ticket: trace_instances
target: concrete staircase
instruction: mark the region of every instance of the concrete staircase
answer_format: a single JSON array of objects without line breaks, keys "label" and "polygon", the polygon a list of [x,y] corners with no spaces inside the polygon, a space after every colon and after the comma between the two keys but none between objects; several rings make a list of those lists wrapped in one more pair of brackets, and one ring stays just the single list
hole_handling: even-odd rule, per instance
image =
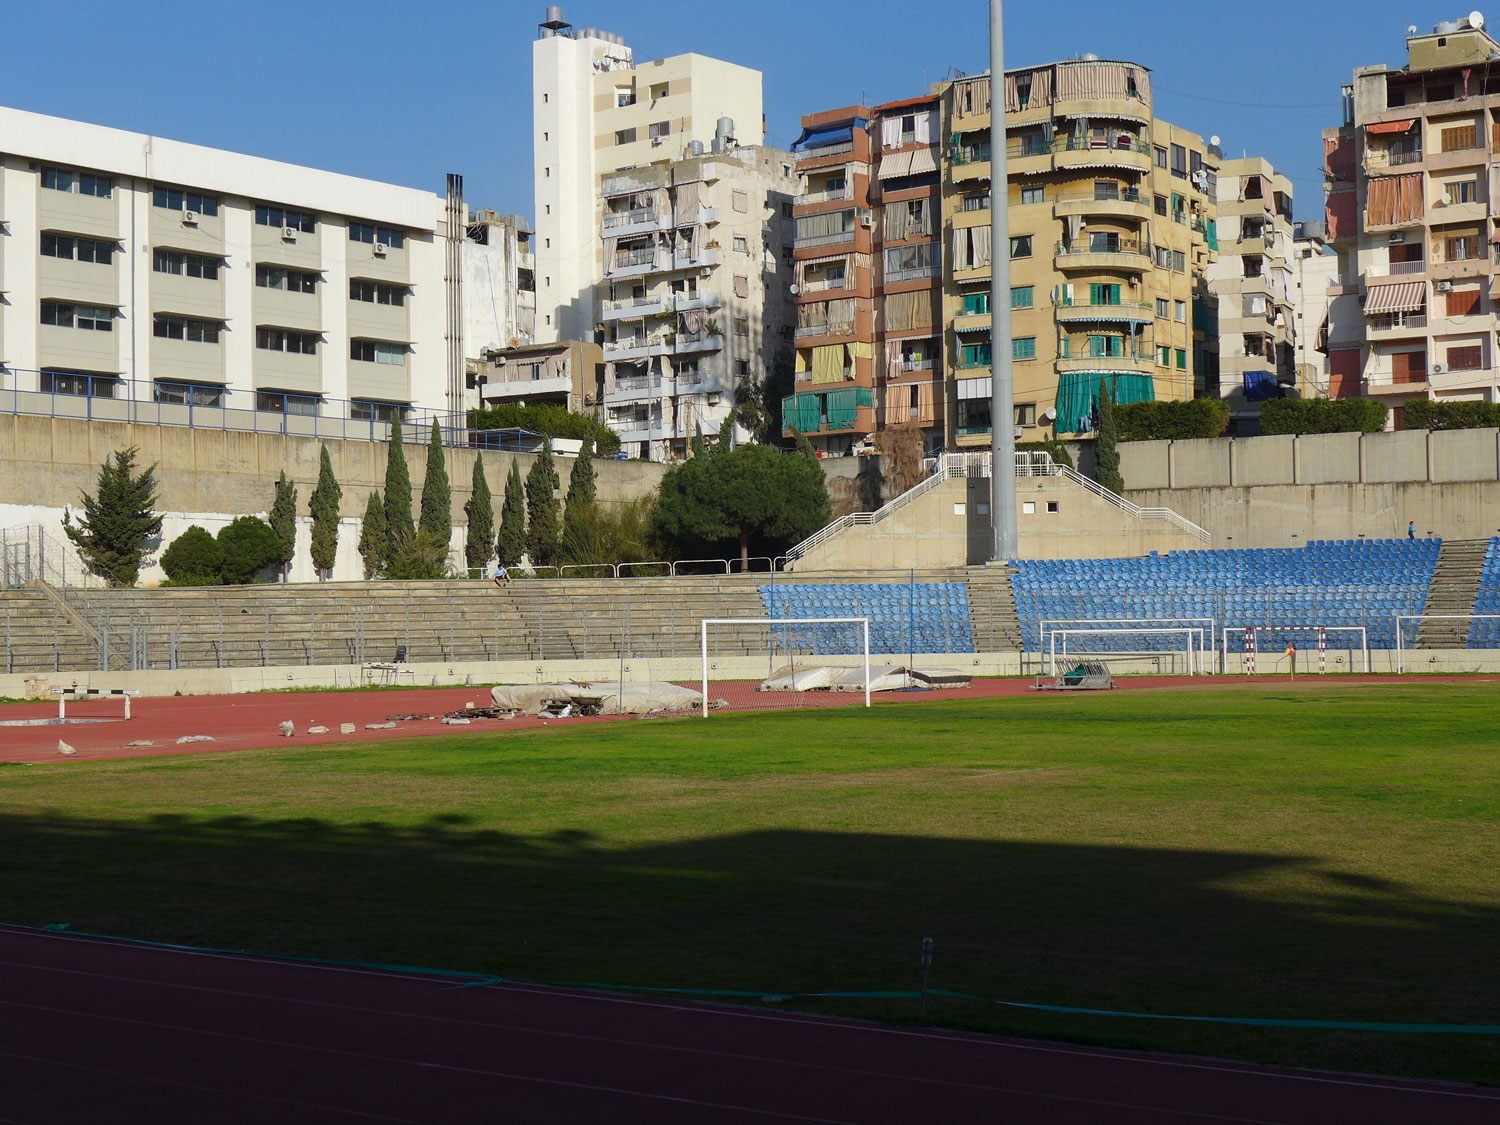
[{"label": "concrete staircase", "polygon": [[[1473,613],[1483,566],[1489,544],[1489,540],[1445,540],[1441,546],[1424,611],[1431,615]],[[1419,649],[1458,649],[1466,647],[1472,621],[1460,619],[1426,620],[1420,622],[1414,646]]]},{"label": "concrete staircase", "polygon": [[31,672],[83,671],[98,669],[98,650],[93,641],[63,612],[54,599],[43,590],[28,586],[0,590],[0,670],[8,673]]}]

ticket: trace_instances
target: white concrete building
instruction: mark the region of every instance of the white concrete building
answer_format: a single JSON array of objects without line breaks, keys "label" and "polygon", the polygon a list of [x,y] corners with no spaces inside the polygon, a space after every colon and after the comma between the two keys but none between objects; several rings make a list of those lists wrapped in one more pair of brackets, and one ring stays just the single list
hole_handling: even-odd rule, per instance
[{"label": "white concrete building", "polygon": [[637,64],[632,51],[619,35],[594,29],[574,29],[556,6],[548,8],[533,49],[534,190],[536,231],[538,342],[592,338],[599,320],[597,285],[602,277],[599,188],[601,177],[616,171],[685,157],[695,141],[705,151],[714,140],[721,119],[729,119],[741,145],[760,145],[764,135],[760,72],[693,53]]},{"label": "white concrete building", "polygon": [[1330,288],[1338,279],[1338,258],[1327,245],[1322,221],[1295,222],[1291,268],[1293,273],[1293,345],[1299,392],[1303,398],[1330,397],[1330,367],[1328,354],[1329,318],[1331,301]]},{"label": "white concrete building", "polygon": [[465,359],[465,406],[479,405],[479,377],[486,376],[491,358],[508,349],[529,347],[535,341],[536,319],[535,262],[530,225],[518,215],[503,216],[489,209],[470,212],[461,251],[462,278],[463,340]]},{"label": "white concrete building", "polygon": [[0,410],[324,434],[368,435],[398,411],[449,412],[448,336],[445,199],[429,192],[43,115],[0,107]]}]

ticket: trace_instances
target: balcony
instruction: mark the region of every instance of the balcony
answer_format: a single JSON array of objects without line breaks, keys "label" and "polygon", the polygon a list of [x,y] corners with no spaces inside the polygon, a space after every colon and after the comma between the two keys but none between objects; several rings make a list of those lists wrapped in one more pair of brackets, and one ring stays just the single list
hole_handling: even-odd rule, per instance
[{"label": "balcony", "polygon": [[796,249],[852,244],[855,240],[857,230],[860,228],[856,225],[843,231],[820,235],[802,237],[798,237],[796,241]]},{"label": "balcony", "polygon": [[616,380],[615,389],[606,396],[606,401],[611,404],[652,400],[661,397],[663,385],[662,377],[657,375],[621,378]]},{"label": "balcony", "polygon": [[1419,372],[1399,375],[1390,371],[1373,371],[1365,378],[1365,390],[1367,394],[1385,396],[1409,396],[1415,394],[1425,395],[1430,385],[1425,372]]},{"label": "balcony", "polygon": [[672,298],[668,292],[659,294],[602,301],[603,320],[636,319],[665,313],[672,308]]},{"label": "balcony", "polygon": [[1127,189],[1112,192],[1096,187],[1092,193],[1061,197],[1054,204],[1054,217],[1059,219],[1069,216],[1110,217],[1144,221],[1149,221],[1153,213],[1153,204],[1142,197],[1139,191]]},{"label": "balcony", "polygon": [[603,343],[603,354],[606,360],[617,362],[630,362],[667,354],[672,350],[668,335],[663,333],[655,336],[635,336],[621,338]]},{"label": "balcony", "polygon": [[1425,312],[1377,314],[1369,317],[1367,330],[1371,340],[1391,340],[1409,336],[1419,336],[1424,334],[1428,324],[1428,318]]},{"label": "balcony", "polygon": [[1058,357],[1055,366],[1057,373],[1096,373],[1103,374],[1124,372],[1150,375],[1154,376],[1158,369],[1154,357],[1149,355],[1135,357],[1126,354],[1114,356]]},{"label": "balcony", "polygon": [[672,350],[679,354],[687,354],[708,352],[721,349],[723,345],[722,335],[705,332],[695,333],[679,333],[675,338],[675,342]]},{"label": "balcony", "polygon": [[643,275],[651,271],[656,257],[654,248],[646,248],[617,252],[613,262],[613,267],[609,272],[609,276],[617,278]]},{"label": "balcony", "polygon": [[1477,277],[1492,272],[1488,261],[1478,250],[1477,245],[1472,256],[1459,256],[1449,260],[1435,260],[1428,263],[1426,272],[1435,281]]},{"label": "balcony", "polygon": [[677,293],[674,305],[675,311],[680,312],[689,311],[697,309],[708,309],[720,307],[721,301],[720,295],[715,291],[700,290],[694,293]]},{"label": "balcony", "polygon": [[603,237],[628,237],[653,232],[660,229],[663,224],[663,219],[652,207],[619,211],[604,212],[601,228]]},{"label": "balcony", "polygon": [[1056,306],[1054,311],[1056,320],[1060,322],[1112,322],[1151,323],[1155,318],[1154,307],[1144,302],[1097,303],[1081,302]]},{"label": "balcony", "polygon": [[[1436,172],[1458,168],[1482,165],[1488,161],[1489,154],[1482,137],[1476,137],[1473,144],[1428,153],[1426,157],[1426,169],[1430,172]],[[1422,154],[1418,154],[1419,161]]]},{"label": "balcony", "polygon": [[827,202],[838,201],[850,201],[854,199],[853,183],[852,179],[846,181],[846,185],[840,188],[811,191],[794,197],[794,206],[805,206]]},{"label": "balcony", "polygon": [[1056,246],[1054,263],[1056,268],[1061,271],[1122,269],[1134,272],[1143,272],[1152,267],[1149,251],[1135,241],[1122,240],[1117,243],[1105,243],[1096,249],[1093,245],[1081,247],[1068,247],[1060,243]]},{"label": "balcony", "polygon": [[886,271],[884,275],[884,282],[888,284],[937,277],[941,276],[941,262],[935,262],[924,265],[920,265],[903,269]]},{"label": "balcony", "polygon": [[991,314],[987,311],[981,312],[963,312],[954,316],[952,322],[955,332],[963,333],[988,330],[991,325]]},{"label": "balcony", "polygon": [[991,172],[991,147],[987,144],[959,148],[952,160],[951,169],[951,178],[954,183],[985,179],[989,179]]},{"label": "balcony", "polygon": [[1149,173],[1152,166],[1151,146],[1147,142],[1134,139],[1109,140],[1077,139],[1070,138],[1055,145],[1054,164],[1059,169],[1096,167],[1125,168]]},{"label": "balcony", "polygon": [[1428,222],[1433,225],[1455,223],[1477,224],[1487,218],[1487,205],[1483,202],[1475,200],[1460,202],[1450,202],[1445,199],[1441,199],[1434,202],[1428,209]]}]

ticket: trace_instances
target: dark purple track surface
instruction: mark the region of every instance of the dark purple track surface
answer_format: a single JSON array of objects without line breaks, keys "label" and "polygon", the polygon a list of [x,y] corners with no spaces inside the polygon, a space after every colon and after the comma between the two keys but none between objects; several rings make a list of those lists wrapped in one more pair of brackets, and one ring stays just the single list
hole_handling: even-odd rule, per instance
[{"label": "dark purple track surface", "polygon": [[151,947],[0,927],[0,1122],[470,1122],[703,1121],[1160,1123],[1165,1122],[1494,1122],[1500,1119],[1500,1094],[1491,1091],[913,1029],[740,1008],[518,985],[459,987],[442,978]]}]

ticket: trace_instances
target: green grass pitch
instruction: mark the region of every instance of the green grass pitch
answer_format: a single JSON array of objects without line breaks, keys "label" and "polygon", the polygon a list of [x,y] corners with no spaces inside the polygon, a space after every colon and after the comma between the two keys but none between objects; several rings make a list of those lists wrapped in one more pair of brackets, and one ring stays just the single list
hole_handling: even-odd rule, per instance
[{"label": "green grass pitch", "polygon": [[[265,952],[467,969],[522,979],[794,992],[915,988],[920,939],[935,939],[933,986],[995,998],[1159,1013],[1431,1023],[1500,1024],[1500,715],[1495,684],[1153,690],[641,721],[394,743],[0,769],[0,920]],[[1500,1038],[1249,1028],[1053,1015],[940,1000],[928,1014],[940,1025],[1363,1071],[1500,1082]],[[807,1008],[896,1020],[916,1018],[905,1001],[819,1001]]]}]

